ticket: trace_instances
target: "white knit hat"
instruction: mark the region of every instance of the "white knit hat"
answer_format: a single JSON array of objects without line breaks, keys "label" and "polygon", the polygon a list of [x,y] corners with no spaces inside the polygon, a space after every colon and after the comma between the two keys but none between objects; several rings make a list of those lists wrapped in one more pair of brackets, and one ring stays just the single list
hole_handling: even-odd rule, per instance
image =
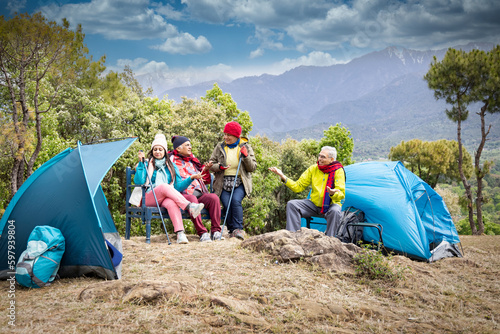
[{"label": "white knit hat", "polygon": [[155,137],[155,138],[151,145],[151,149],[153,149],[154,146],[162,146],[164,149],[166,154],[167,151],[168,153],[168,146],[166,138],[164,134],[157,134]]}]

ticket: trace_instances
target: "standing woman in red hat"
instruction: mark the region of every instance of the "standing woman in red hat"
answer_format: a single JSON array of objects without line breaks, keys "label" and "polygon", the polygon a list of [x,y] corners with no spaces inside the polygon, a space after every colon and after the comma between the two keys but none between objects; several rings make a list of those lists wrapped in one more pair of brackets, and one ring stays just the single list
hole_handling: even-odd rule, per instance
[{"label": "standing woman in red hat", "polygon": [[[214,172],[215,179],[213,184],[215,193],[219,196],[224,207],[224,212],[227,212],[226,221],[230,237],[235,237],[242,240],[246,237],[243,228],[243,214],[242,201],[245,196],[250,194],[252,190],[252,173],[256,168],[256,161],[254,153],[246,138],[241,136],[242,128],[239,123],[233,121],[226,124],[224,128],[224,141],[215,147],[210,159],[210,171]],[[241,157],[241,162],[238,175],[236,174]],[[234,184],[234,189],[230,204],[229,201]]]}]

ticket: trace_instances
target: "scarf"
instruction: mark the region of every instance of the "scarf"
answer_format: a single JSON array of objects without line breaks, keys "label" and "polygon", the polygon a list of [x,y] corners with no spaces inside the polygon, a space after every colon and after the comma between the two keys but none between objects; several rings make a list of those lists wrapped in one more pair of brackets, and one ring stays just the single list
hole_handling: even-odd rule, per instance
[{"label": "scarf", "polygon": [[324,214],[328,211],[329,207],[330,207],[331,199],[327,190],[327,186],[334,190],[335,186],[335,171],[344,167],[337,161],[335,161],[331,163],[332,164],[321,166],[318,162],[318,167],[323,173],[328,174],[328,176],[324,191],[324,197],[322,205],[321,213]]},{"label": "scarf", "polygon": [[180,154],[179,153],[177,150],[172,150],[174,151],[168,152],[178,157],[187,162],[192,162],[198,171],[201,171],[203,168],[203,166],[197,158],[192,154],[190,156],[186,157]]},{"label": "scarf", "polygon": [[[174,150],[169,152],[168,151],[169,155],[173,155],[177,157],[186,162],[191,162],[194,166],[197,171],[203,171],[204,165],[202,165],[200,161],[192,154],[191,155],[187,157],[180,154],[177,150]],[[208,190],[205,184],[210,184],[211,180],[211,178],[210,174],[208,170],[206,170],[202,173],[203,179],[203,181],[197,180],[200,186],[202,194],[203,193],[208,193]]]},{"label": "scarf", "polygon": [[[156,175],[154,183],[155,186],[165,183],[172,185],[174,183],[175,179],[175,171],[170,170],[172,169],[168,165],[168,171],[171,176],[171,180],[169,183],[169,177],[165,168],[166,167],[167,167],[166,161],[165,157],[161,159],[154,159],[154,168],[156,171]],[[153,169],[153,168],[151,168],[151,173],[152,175]],[[148,174],[149,172],[150,168],[148,168]]]},{"label": "scarf", "polygon": [[235,148],[240,142],[240,138],[238,138],[238,140],[234,143],[229,145],[227,144],[225,145],[232,149],[233,148]]}]

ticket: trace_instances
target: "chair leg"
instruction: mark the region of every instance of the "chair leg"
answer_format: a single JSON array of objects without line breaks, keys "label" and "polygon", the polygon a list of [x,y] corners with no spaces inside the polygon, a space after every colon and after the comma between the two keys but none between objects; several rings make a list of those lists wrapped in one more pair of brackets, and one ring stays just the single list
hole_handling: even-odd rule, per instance
[{"label": "chair leg", "polygon": [[146,220],[146,243],[150,244],[151,227],[151,220]]},{"label": "chair leg", "polygon": [[128,240],[130,239],[131,220],[130,215],[129,217],[127,213],[126,218],[126,228],[125,239]]}]

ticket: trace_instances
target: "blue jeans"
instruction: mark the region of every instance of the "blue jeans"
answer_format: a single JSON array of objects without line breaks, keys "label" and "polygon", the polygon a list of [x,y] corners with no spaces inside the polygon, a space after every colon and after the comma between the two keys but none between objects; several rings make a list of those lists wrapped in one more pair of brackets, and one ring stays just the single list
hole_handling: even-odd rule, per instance
[{"label": "blue jeans", "polygon": [[223,190],[220,197],[222,203],[224,207],[223,214],[228,210],[226,219],[227,227],[230,233],[237,229],[243,230],[243,214],[242,201],[246,194],[243,184],[238,185],[240,186],[234,188],[233,197],[232,195],[231,203],[229,206],[229,210],[227,209],[230,196],[231,196],[231,192]]}]

